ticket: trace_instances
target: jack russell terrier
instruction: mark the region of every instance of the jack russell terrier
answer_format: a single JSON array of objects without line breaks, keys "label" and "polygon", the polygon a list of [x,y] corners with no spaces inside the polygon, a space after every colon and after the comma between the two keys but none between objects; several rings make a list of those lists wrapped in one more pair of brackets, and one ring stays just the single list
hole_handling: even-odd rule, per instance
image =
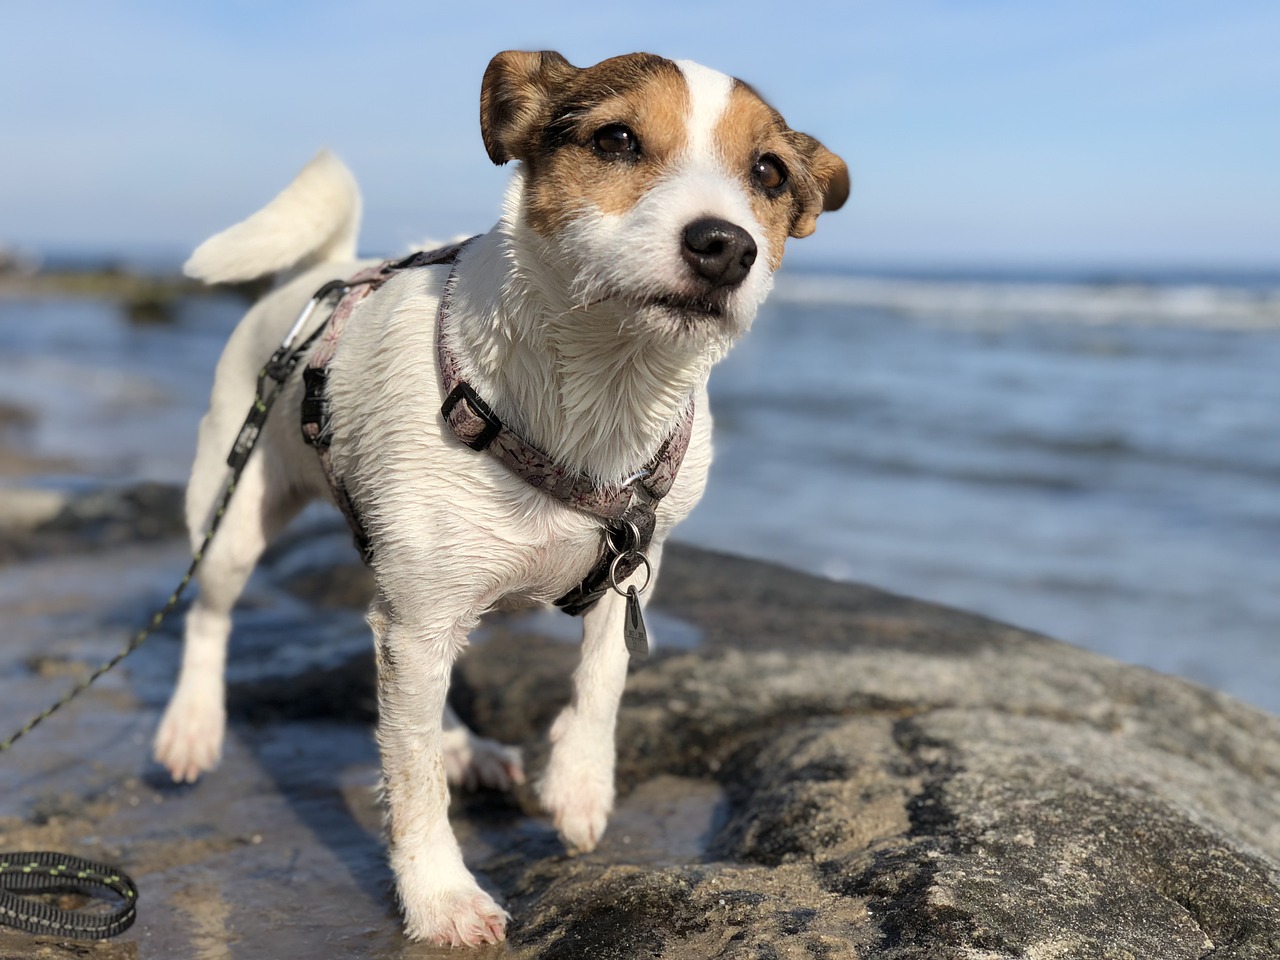
[{"label": "jack russell terrier", "polygon": [[[658,568],[663,542],[702,495],[711,458],[711,420],[705,388],[710,369],[748,329],[783,257],[786,240],[812,234],[819,213],[841,208],[850,190],[846,164],[816,140],[795,130],[747,84],[694,63],[635,53],[579,69],[554,52],[505,52],[493,58],[483,78],[479,116],[484,146],[495,165],[518,159],[497,226],[457,250],[380,270],[354,259],[361,198],[348,170],[323,152],[266,208],[203,243],[185,266],[188,274],[214,284],[279,274],[277,288],[253,307],[231,336],[219,363],[187,493],[187,521],[197,544],[226,476],[222,461],[255,397],[256,375],[317,286],[364,270],[363,299],[344,300],[335,313],[349,314],[340,340],[315,340],[330,355],[314,397],[310,375],[287,378],[279,409],[322,403],[324,436],[305,438],[289,414],[267,420],[199,573],[200,594],[187,615],[180,676],[155,740],[155,756],[178,781],[192,781],[218,764],[224,733],[224,664],[233,606],[266,545],[309,499],[336,494],[364,537],[378,587],[370,611],[377,662],[380,746],[392,865],[409,938],[473,946],[504,939],[507,914],[469,874],[447,820],[448,782],[504,787],[524,779],[518,752],[470,733],[445,705],[451,667],[481,615],[490,609],[553,602],[583,615],[583,647],[570,701],[551,728],[553,747],[538,793],[569,849],[590,851],[600,839],[614,800],[615,718],[627,673],[628,647],[644,641],[638,594]],[[325,323],[318,310],[304,334]]]}]

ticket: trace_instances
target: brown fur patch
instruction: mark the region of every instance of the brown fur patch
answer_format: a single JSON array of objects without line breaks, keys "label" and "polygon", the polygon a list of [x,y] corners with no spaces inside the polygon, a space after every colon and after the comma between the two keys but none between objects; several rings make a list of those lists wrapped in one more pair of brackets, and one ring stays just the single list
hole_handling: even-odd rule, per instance
[{"label": "brown fur patch", "polygon": [[714,139],[727,170],[741,179],[756,219],[766,234],[770,252],[770,269],[776,269],[781,261],[794,216],[794,195],[789,186],[772,195],[759,187],[752,176],[753,166],[762,155],[771,154],[777,157],[786,169],[790,184],[794,183],[796,169],[803,165],[792,149],[786,135],[789,131],[783,118],[746,84],[735,80],[725,109],[714,132]]},{"label": "brown fur patch", "polygon": [[[790,129],[782,117],[747,84],[735,80],[727,107],[716,128],[715,139],[728,168],[742,178],[755,215],[769,239],[771,268],[776,269],[781,262],[787,237],[805,237],[813,231],[817,216],[821,211],[835,209],[842,205],[848,192],[847,168],[841,160],[811,137]],[[757,159],[766,154],[776,156],[787,170],[788,183],[780,190],[773,192],[762,189],[754,180],[752,169]]]},{"label": "brown fur patch", "polygon": [[520,157],[526,141],[532,130],[543,121],[542,108],[554,89],[579,71],[557,52],[505,51],[494,56],[486,69],[482,82],[480,105],[481,134],[487,151],[494,164],[502,164]]},{"label": "brown fur patch", "polygon": [[[689,96],[682,74],[673,62],[639,54],[612,59],[579,72],[572,82],[559,89],[544,111],[546,122],[536,143],[530,141],[523,157],[530,174],[526,182],[526,216],[533,230],[550,237],[588,205],[608,214],[619,214],[633,207],[684,149]],[[600,128],[613,123],[626,125],[636,135],[638,151],[625,155],[602,155],[593,147],[592,136]]]}]

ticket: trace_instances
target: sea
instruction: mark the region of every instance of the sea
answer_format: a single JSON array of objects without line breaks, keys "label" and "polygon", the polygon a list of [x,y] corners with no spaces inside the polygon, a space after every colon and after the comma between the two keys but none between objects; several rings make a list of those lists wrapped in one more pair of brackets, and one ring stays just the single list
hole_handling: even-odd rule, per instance
[{"label": "sea", "polygon": [[[1280,714],[1280,274],[1173,271],[952,271],[784,268],[752,331],[711,375],[716,456],[705,500],[677,532],[677,539],[972,610],[1137,664],[1190,678]],[[57,487],[185,478],[218,353],[245,305],[230,296],[184,299],[168,323],[138,323],[118,303],[88,299],[0,299],[0,403],[32,414],[3,438],[27,452],[76,464],[21,481]]]}]

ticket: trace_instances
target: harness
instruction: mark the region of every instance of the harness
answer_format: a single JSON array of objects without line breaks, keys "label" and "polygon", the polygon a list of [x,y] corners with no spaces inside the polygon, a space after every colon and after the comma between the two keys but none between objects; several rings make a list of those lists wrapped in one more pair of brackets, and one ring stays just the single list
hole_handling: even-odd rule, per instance
[{"label": "harness", "polygon": [[458,357],[450,345],[449,312],[456,279],[456,260],[470,240],[367,268],[350,279],[304,369],[304,396],[301,408],[301,428],[304,439],[316,449],[334,500],[346,518],[365,563],[372,561],[372,543],[357,508],[332,464],[330,399],[327,394],[327,369],[349,318],[366,297],[400,271],[447,263],[454,266],[441,294],[436,333],[438,371],[445,399],[440,412],[456,439],[477,452],[487,452],[534,489],[566,505],[599,518],[602,523],[601,549],[596,561],[578,585],[553,603],[575,617],[591,609],[610,588],[628,598],[626,642],[634,654],[647,651],[637,597],[649,583],[623,591],[619,585],[648,562],[646,556],[656,525],[656,507],[671,489],[691,438],[694,409],[691,399],[676,427],[650,459],[623,483],[599,485],[584,473],[569,470],[504,423],[461,375]]}]

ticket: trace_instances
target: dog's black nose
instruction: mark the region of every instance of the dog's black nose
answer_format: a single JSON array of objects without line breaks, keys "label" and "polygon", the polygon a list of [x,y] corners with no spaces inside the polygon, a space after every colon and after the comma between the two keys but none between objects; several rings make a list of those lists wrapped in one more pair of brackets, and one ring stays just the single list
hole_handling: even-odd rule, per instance
[{"label": "dog's black nose", "polygon": [[682,254],[684,259],[698,276],[706,280],[714,287],[734,287],[745,278],[757,257],[757,246],[751,235],[740,227],[720,218],[703,218],[689,224],[684,231]]}]

